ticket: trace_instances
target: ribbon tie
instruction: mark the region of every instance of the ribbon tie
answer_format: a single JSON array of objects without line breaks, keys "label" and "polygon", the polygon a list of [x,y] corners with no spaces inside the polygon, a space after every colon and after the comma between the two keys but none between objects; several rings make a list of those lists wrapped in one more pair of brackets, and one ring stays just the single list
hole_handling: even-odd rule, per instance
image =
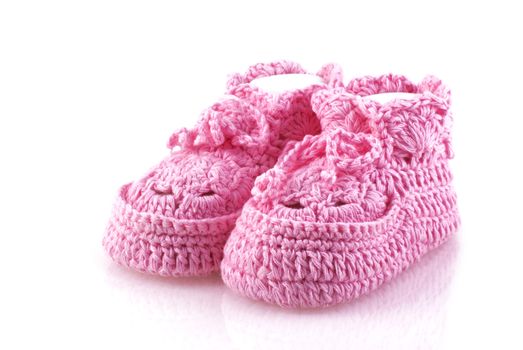
[{"label": "ribbon tie", "polygon": [[327,164],[326,168],[322,173],[323,178],[331,178],[334,182],[339,174],[350,174],[366,168],[372,164],[380,155],[382,151],[381,143],[377,138],[370,134],[364,133],[354,133],[346,131],[342,129],[338,129],[313,136],[308,136],[301,142],[297,144],[290,155],[284,159],[281,166],[284,172],[292,171],[322,156],[326,156]]},{"label": "ribbon tie", "polygon": [[297,143],[282,160],[279,166],[275,167],[257,179],[253,191],[253,195],[261,194],[264,191],[271,189],[277,191],[284,181],[281,180],[297,169],[304,166],[321,157],[326,157],[326,167],[321,173],[322,178],[334,184],[340,175],[354,175],[369,168],[379,158],[382,153],[382,146],[380,140],[371,134],[365,133],[355,133],[347,131],[343,129],[327,130],[318,135],[308,135],[302,141]]},{"label": "ribbon tie", "polygon": [[204,147],[213,149],[228,142],[233,146],[248,147],[262,147],[269,144],[270,130],[270,126],[264,114],[254,106],[233,96],[228,96],[223,100],[215,104],[203,112],[195,128],[191,129],[183,128],[173,133],[168,142],[168,147],[172,149],[176,146],[184,148],[200,148]]}]

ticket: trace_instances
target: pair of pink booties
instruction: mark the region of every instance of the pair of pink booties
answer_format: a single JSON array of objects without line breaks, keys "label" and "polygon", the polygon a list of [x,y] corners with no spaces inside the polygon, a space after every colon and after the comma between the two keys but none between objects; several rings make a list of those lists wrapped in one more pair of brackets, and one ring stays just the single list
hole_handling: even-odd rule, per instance
[{"label": "pair of pink booties", "polygon": [[[448,161],[452,156],[450,140],[450,93],[440,80],[429,76],[417,85],[398,75],[357,78],[344,85],[339,66],[328,64],[316,74],[323,83],[281,93],[269,93],[251,83],[254,79],[282,74],[308,74],[296,63],[281,61],[251,66],[246,73],[233,75],[227,83],[226,96],[203,112],[195,128],[175,131],[168,143],[172,153],[139,180],[125,185],[120,190],[103,242],[104,247],[114,261],[139,271],[166,276],[194,276],[220,271],[226,285],[242,295],[286,307],[321,307],[348,301],[372,290],[394,277],[427,252],[443,243],[458,229],[459,219]],[[412,93],[409,99],[397,98],[385,103],[376,102],[367,96],[384,93]]]}]

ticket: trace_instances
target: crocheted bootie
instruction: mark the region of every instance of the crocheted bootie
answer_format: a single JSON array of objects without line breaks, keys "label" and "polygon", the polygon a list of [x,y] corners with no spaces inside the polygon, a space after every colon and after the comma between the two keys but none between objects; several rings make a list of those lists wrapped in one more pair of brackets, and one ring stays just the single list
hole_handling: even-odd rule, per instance
[{"label": "crocheted bootie", "polygon": [[[323,131],[320,135],[307,136],[281,157],[275,167],[258,178],[253,189],[253,196],[246,204],[226,245],[221,267],[223,280],[231,288],[246,296],[287,307],[320,307],[345,302],[376,288],[402,271],[428,251],[444,242],[460,225],[448,161],[452,157],[450,145],[450,93],[439,80],[428,76],[418,86],[399,76],[388,75],[377,78],[368,77],[352,81],[346,88],[320,91],[313,95],[312,104],[321,121]],[[381,104],[363,96],[391,92],[410,93],[413,99],[397,99]]]},{"label": "crocheted bootie", "polygon": [[253,65],[244,75],[234,74],[227,83],[227,96],[203,112],[197,126],[192,130],[183,129],[174,133],[167,144],[173,152],[140,180],[124,185],[120,190],[103,242],[105,249],[116,262],[140,271],[168,276],[206,274],[218,270],[223,254],[223,247],[244,203],[248,199],[256,177],[272,167],[287,142],[302,139],[305,134],[316,134],[321,130],[320,123],[311,107],[310,101],[312,93],[323,87],[341,85],[341,70],[335,65],[326,65],[317,75],[323,83],[296,90],[275,94],[268,93],[249,83],[257,78],[287,74],[307,74],[300,66],[294,63],[283,61],[274,63]]}]

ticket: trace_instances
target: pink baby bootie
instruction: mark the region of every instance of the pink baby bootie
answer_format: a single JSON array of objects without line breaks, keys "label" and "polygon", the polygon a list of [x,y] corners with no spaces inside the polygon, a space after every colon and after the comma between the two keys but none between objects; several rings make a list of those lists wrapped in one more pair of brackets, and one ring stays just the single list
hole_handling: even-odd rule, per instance
[{"label": "pink baby bootie", "polygon": [[[253,197],[247,202],[225,247],[221,268],[223,280],[230,288],[248,297],[287,307],[321,307],[348,301],[372,290],[394,277],[427,252],[443,243],[458,229],[459,219],[448,161],[452,156],[450,141],[450,93],[440,81],[430,76],[417,85],[400,76],[387,75],[376,78],[367,77],[353,81],[345,88],[325,89],[314,94],[312,99],[313,109],[321,120],[322,133],[305,137],[281,157],[273,168],[258,178],[253,189]],[[385,103],[375,102],[370,95],[401,92],[411,98],[398,98]]]},{"label": "pink baby bootie", "polygon": [[301,140],[306,134],[317,134],[321,129],[320,123],[312,109],[310,101],[312,93],[323,87],[341,85],[341,72],[337,66],[327,65],[316,75],[321,83],[304,88],[276,94],[270,94],[250,83],[257,78],[289,74],[307,74],[300,66],[292,62],[282,61],[273,63],[253,65],[244,75],[234,74],[227,84],[227,95],[202,113],[201,117],[195,128],[189,130],[185,129],[175,132],[167,144],[172,150],[171,154],[139,180],[125,185],[120,190],[103,242],[104,247],[114,261],[140,271],[167,276],[200,275],[218,271],[223,254],[223,247],[232,229],[244,203],[248,200],[255,178],[272,167],[288,141]]}]

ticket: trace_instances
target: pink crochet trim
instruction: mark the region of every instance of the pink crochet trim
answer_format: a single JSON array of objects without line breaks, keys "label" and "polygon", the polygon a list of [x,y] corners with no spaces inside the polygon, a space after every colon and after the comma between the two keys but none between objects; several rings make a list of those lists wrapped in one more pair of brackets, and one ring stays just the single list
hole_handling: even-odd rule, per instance
[{"label": "pink crochet trim", "polygon": [[254,78],[279,74],[306,73],[298,64],[283,61],[252,66],[244,75],[237,74],[232,76],[227,84],[227,96],[203,112],[195,128],[176,131],[169,140],[168,145],[172,150],[171,154],[141,179],[121,188],[103,243],[107,252],[116,262],[143,272],[170,276],[207,274],[218,270],[225,242],[243,205],[250,197],[250,192],[256,177],[273,166],[288,141],[298,141],[308,134],[314,134],[320,132],[320,123],[312,109],[310,100],[313,93],[326,86],[340,86],[341,72],[335,65],[327,65],[318,73],[325,83],[277,95],[269,94],[249,84]]},{"label": "pink crochet trim", "polygon": [[[369,77],[354,80],[344,88],[325,89],[314,94],[312,100],[313,108],[320,118],[323,131],[318,135],[307,136],[282,156],[275,166],[256,180],[252,198],[247,202],[225,247],[221,269],[223,279],[229,287],[246,296],[287,307],[312,307],[327,306],[348,301],[372,290],[394,277],[427,252],[443,243],[457,230],[460,223],[448,160],[452,157],[450,143],[450,93],[438,79],[429,76],[417,85],[400,76],[387,75],[375,78]],[[411,100],[396,100],[382,104],[362,97],[381,92],[406,92],[418,94]]]},{"label": "pink crochet trim", "polygon": [[117,262],[139,271],[167,276],[178,275],[198,275],[210,273],[216,270],[216,266],[220,263],[223,253],[220,246],[227,238],[227,234],[233,227],[240,212],[204,220],[180,220],[168,216],[156,215],[137,211],[128,203],[126,198],[130,183],[122,187],[115,205],[112,218],[107,229],[107,234],[104,240],[104,245],[109,253]]}]

